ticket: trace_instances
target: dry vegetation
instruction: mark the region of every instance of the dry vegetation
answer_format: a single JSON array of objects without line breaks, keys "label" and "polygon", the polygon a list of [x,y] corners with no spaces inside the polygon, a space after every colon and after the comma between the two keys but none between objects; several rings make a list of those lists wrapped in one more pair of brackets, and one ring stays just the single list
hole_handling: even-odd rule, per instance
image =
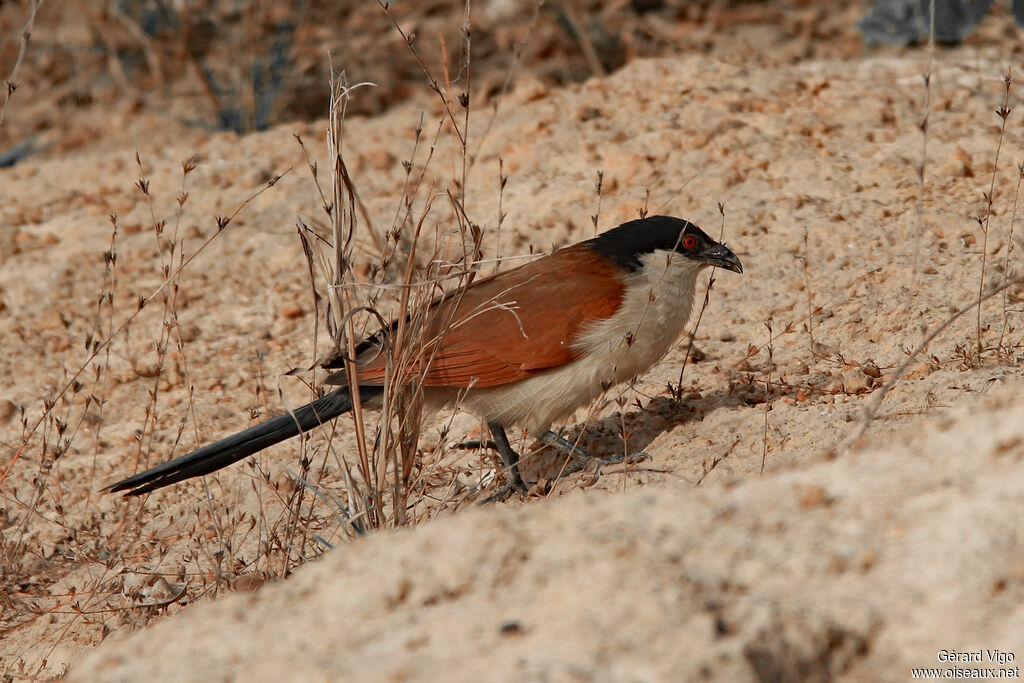
[{"label": "dry vegetation", "polygon": [[[0,73],[11,74],[0,117],[1,186],[6,253],[0,303],[4,334],[19,348],[0,364],[0,440],[0,630],[3,677],[55,677],[111,633],[138,628],[224,592],[254,589],[357,537],[450,514],[481,499],[502,477],[494,457],[456,447],[481,435],[477,421],[456,414],[422,422],[416,394],[389,387],[384,411],[360,413],[238,465],[231,472],[133,501],[102,495],[102,485],[240,427],[239,409],[257,420],[310,400],[324,375],[315,363],[331,353],[352,354],[355,342],[382,325],[401,320],[388,354],[393,376],[402,375],[428,302],[498,267],[645,213],[678,213],[719,229],[753,267],[718,308],[712,275],[693,337],[654,374],[580,413],[564,435],[598,452],[649,448],[655,459],[552,481],[565,463],[541,449],[525,454],[537,500],[662,484],[729,489],[733,483],[853,453],[919,416],[933,417],[1019,375],[1022,353],[1020,231],[1014,229],[1024,172],[1014,72],[988,68],[1013,56],[1008,17],[997,14],[963,49],[933,58],[934,46],[887,56],[904,64],[857,63],[856,8],[829,15],[819,4],[570,2],[525,8],[440,2],[338,9],[323,3],[252,3],[241,15],[219,1],[187,13],[168,3],[68,3],[63,10],[34,0],[0,6],[5,36],[33,35],[0,45]],[[903,80],[871,93],[869,123],[843,120],[867,93],[859,69]],[[705,61],[687,63],[690,84],[672,82],[675,62],[637,59],[699,53]],[[655,141],[634,152],[630,137],[682,129],[684,146]],[[807,489],[802,508],[830,507],[824,491]],[[746,73],[773,74],[784,74],[767,86]],[[590,148],[575,140],[592,123]],[[681,96],[692,118],[673,115]],[[818,177],[817,158],[835,175]]]}]

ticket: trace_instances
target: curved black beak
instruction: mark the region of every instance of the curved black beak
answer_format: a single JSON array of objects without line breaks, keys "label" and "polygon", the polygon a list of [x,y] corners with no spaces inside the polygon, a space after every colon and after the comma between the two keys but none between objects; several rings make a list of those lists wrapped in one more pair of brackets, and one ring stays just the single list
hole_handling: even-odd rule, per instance
[{"label": "curved black beak", "polygon": [[699,258],[706,264],[732,271],[737,273],[742,274],[743,270],[741,262],[733,252],[722,244],[715,243],[702,252]]}]

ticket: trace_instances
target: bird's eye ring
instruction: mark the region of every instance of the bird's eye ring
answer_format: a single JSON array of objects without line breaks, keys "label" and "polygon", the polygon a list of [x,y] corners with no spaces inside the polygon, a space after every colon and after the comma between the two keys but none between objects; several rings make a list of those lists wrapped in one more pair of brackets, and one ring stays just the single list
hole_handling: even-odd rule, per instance
[{"label": "bird's eye ring", "polygon": [[695,237],[691,235],[684,238],[682,243],[684,248],[688,250],[692,250],[696,247],[697,241]]}]

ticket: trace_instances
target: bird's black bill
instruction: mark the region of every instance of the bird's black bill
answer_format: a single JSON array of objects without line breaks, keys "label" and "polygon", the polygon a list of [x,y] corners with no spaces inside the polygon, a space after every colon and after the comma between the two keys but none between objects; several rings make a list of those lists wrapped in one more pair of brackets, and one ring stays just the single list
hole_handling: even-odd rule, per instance
[{"label": "bird's black bill", "polygon": [[716,243],[703,252],[700,257],[703,262],[713,266],[721,268],[742,274],[743,270],[742,264],[736,255],[729,249],[723,245]]}]

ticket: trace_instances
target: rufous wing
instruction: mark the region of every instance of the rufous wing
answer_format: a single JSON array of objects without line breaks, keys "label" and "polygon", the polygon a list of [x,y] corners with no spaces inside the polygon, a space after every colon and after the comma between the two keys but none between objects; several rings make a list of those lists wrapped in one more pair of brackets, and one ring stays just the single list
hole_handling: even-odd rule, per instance
[{"label": "rufous wing", "polygon": [[[621,304],[624,286],[622,268],[597,255],[585,245],[574,245],[533,262],[473,284],[460,297],[453,295],[432,304],[423,336],[423,351],[404,367],[405,381],[416,381],[426,386],[479,387],[495,386],[519,380],[541,371],[567,363],[577,356],[573,343],[589,324],[612,316]],[[366,385],[383,384],[385,372],[384,354],[377,354],[359,367],[359,382]]]}]

